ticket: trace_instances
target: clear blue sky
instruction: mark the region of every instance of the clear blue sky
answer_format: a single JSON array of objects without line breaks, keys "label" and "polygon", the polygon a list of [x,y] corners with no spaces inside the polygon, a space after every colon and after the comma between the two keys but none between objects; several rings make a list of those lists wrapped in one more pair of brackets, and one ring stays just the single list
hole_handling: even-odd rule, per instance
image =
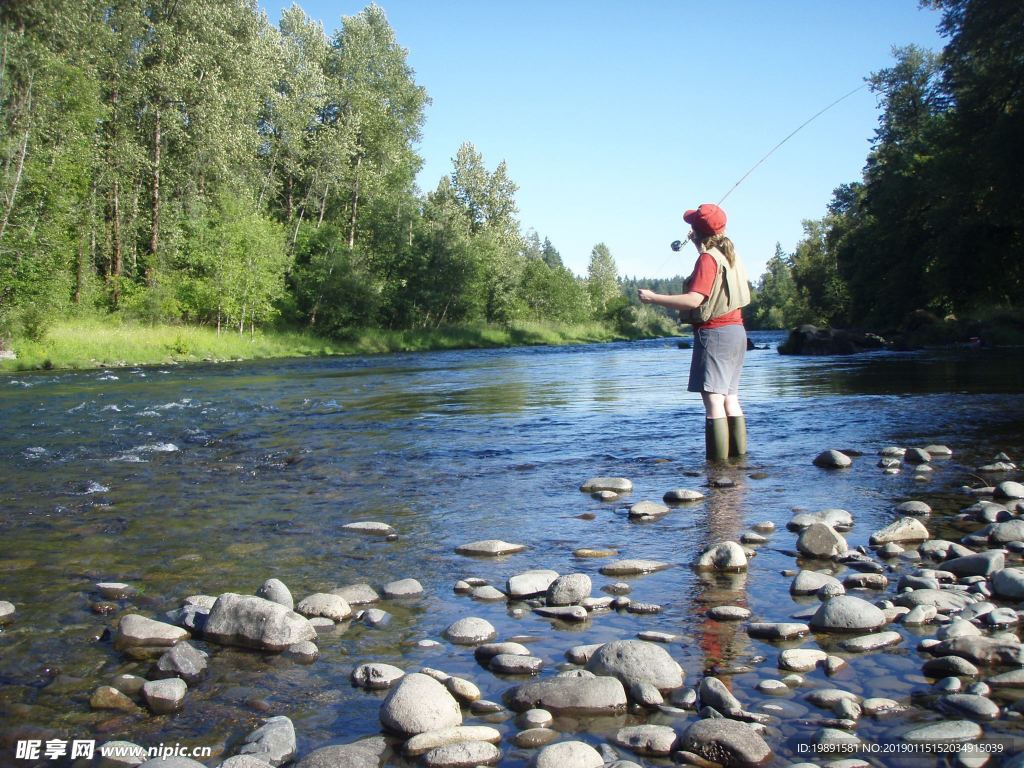
[{"label": "clear blue sky", "polygon": [[[413,69],[432,99],[419,151],[426,163],[417,180],[423,191],[434,189],[463,141],[472,142],[492,171],[502,159],[516,184],[521,226],[549,238],[571,270],[585,275],[592,246],[607,243],[623,276],[666,277],[690,272],[694,254],[674,255],[667,245],[687,232],[681,213],[703,202],[718,202],[751,167],[804,121],[861,84],[870,73],[892,65],[891,47],[912,44],[938,51],[944,42],[937,32],[938,12],[918,9],[916,0],[715,0],[633,0],[379,0]],[[755,281],[778,244],[791,253],[802,234],[802,220],[822,217],[835,186],[859,180],[879,114],[876,96],[865,88],[829,110],[788,140],[721,204],[729,216],[728,231]],[[355,15],[368,4],[354,0],[306,0],[299,5],[331,34],[343,15]],[[290,2],[260,0],[273,23]]]}]

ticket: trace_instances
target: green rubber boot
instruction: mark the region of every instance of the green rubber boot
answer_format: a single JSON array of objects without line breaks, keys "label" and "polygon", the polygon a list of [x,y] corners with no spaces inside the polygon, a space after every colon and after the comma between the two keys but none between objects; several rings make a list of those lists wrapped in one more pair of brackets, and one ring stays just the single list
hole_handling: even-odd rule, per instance
[{"label": "green rubber boot", "polygon": [[729,425],[726,417],[716,419],[705,419],[706,459],[711,460],[723,460],[729,457]]},{"label": "green rubber boot", "polygon": [[747,433],[746,428],[745,415],[727,417],[729,432],[729,457],[736,457],[746,455],[747,449]]}]

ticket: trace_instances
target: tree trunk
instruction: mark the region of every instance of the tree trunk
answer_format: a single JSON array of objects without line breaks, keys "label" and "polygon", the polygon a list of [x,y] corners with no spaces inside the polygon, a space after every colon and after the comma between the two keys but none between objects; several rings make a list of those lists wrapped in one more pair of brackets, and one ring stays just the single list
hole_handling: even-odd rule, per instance
[{"label": "tree trunk", "polygon": [[156,258],[159,245],[160,195],[161,124],[160,119],[161,115],[159,105],[155,109],[154,148],[154,162],[152,186],[153,208],[151,237],[149,250],[151,259],[147,269],[147,284],[152,286],[155,281]]},{"label": "tree trunk", "polygon": [[317,224],[317,229],[319,229],[322,223],[324,216],[326,201],[330,184],[329,183],[325,185],[323,197],[321,203],[321,207],[319,216]]},{"label": "tree trunk", "polygon": [[32,87],[33,83],[31,74],[27,88],[25,108],[27,115],[25,131],[21,144],[14,180],[9,194],[4,201],[4,208],[2,221],[0,221],[0,239],[1,241],[8,225],[15,203],[22,176],[27,153],[27,147],[31,130]]},{"label": "tree trunk", "polygon": [[114,308],[118,305],[120,297],[120,281],[123,271],[122,249],[121,242],[119,188],[119,180],[115,177],[113,184],[112,215],[111,227],[112,237],[111,270],[113,283],[112,301]]},{"label": "tree trunk", "polygon": [[359,194],[359,169],[361,165],[362,156],[360,153],[357,158],[353,200],[350,227],[349,249],[353,249],[354,247],[356,225]]}]

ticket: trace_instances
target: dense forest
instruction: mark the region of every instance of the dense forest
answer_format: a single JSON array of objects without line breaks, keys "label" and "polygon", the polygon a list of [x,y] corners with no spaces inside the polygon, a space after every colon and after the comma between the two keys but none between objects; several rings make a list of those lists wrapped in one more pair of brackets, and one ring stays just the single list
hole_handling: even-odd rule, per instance
[{"label": "dense forest", "polygon": [[490,169],[471,143],[454,149],[453,169],[424,195],[414,185],[421,162],[415,150],[430,97],[417,83],[382,9],[373,4],[329,34],[294,4],[274,27],[249,0],[11,0],[2,5],[0,93],[0,336],[40,337],[54,320],[81,312],[158,322],[202,324],[248,332],[277,320],[335,337],[355,328],[432,328],[447,323],[541,320],[562,323],[600,322],[638,333],[643,327],[668,332],[672,324],[648,308],[635,306],[620,292],[615,259],[604,244],[595,245],[585,279],[567,270],[552,242],[520,227],[513,183],[503,162]]},{"label": "dense forest", "polygon": [[870,85],[881,101],[882,114],[861,180],[838,187],[822,219],[804,222],[805,235],[791,255],[778,248],[760,281],[753,305],[744,312],[754,327],[787,328],[803,323],[884,330],[902,325],[909,314],[923,309],[937,318],[953,316],[991,317],[995,313],[1019,310],[1024,299],[1024,29],[1024,4],[1013,0],[924,0],[921,5],[943,10],[941,31],[948,42],[939,54],[912,47],[894,49],[894,65],[870,76]]},{"label": "dense forest", "polygon": [[[88,314],[163,323],[203,324],[245,333],[278,322],[331,337],[361,328],[428,329],[456,323],[506,323],[529,319],[568,324],[600,322],[630,335],[671,332],[671,320],[635,300],[637,285],[678,293],[682,280],[623,279],[607,246],[595,244],[586,277],[566,269],[555,246],[519,222],[514,184],[503,162],[491,168],[469,142],[455,149],[451,173],[425,194],[414,183],[422,162],[415,151],[429,101],[381,8],[373,4],[329,34],[294,4],[274,27],[251,0],[8,0],[0,8],[0,338],[39,338],[59,319]],[[777,248],[745,314],[751,327],[788,328],[803,322],[881,328],[896,325],[912,310],[926,309],[938,316],[1020,306],[1022,295],[1024,200],[1024,5],[1006,0],[922,0],[922,5],[941,9],[947,46],[938,54],[911,47],[894,50],[894,64],[869,78],[883,109],[862,179],[837,189],[823,219],[804,222],[805,236],[790,255]]]}]

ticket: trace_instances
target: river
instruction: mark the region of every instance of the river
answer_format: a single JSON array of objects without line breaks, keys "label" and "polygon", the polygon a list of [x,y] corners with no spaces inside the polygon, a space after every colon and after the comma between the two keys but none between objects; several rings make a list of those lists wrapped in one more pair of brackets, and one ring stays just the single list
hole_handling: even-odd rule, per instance
[{"label": "river", "polygon": [[[962,537],[944,521],[972,501],[959,487],[980,484],[975,468],[1003,450],[1018,460],[1024,453],[1024,365],[1018,349],[949,349],[830,358],[782,357],[774,349],[782,335],[753,332],[760,349],[749,352],[741,389],[750,435],[750,457],[724,468],[708,468],[703,459],[703,414],[698,396],[684,392],[689,355],[674,339],[586,346],[467,351],[21,374],[0,378],[0,526],[0,598],[17,606],[17,620],[0,631],[0,748],[27,736],[207,745],[222,753],[269,715],[288,715],[295,723],[300,753],[380,732],[377,712],[383,695],[352,688],[347,675],[358,662],[381,661],[410,671],[424,665],[469,678],[493,701],[514,682],[483,670],[464,647],[422,645],[459,617],[479,616],[493,622],[502,638],[525,637],[550,674],[563,665],[566,648],[660,630],[695,640],[667,646],[693,685],[705,670],[751,665],[733,679],[752,708],[760,700],[751,683],[774,668],[776,650],[734,629],[713,628],[701,614],[709,604],[742,604],[767,621],[781,621],[797,608],[779,571],[796,567],[786,523],[795,510],[848,509],[857,522],[847,539],[855,547],[892,520],[894,504],[913,498],[933,505],[932,536]],[[192,690],[181,713],[160,717],[91,711],[88,696],[120,671],[145,674],[146,665],[124,661],[109,637],[122,610],[155,615],[193,594],[252,593],[271,576],[286,583],[295,598],[362,581],[376,586],[410,576],[424,584],[423,598],[384,604],[391,618],[384,628],[353,624],[319,638],[320,660],[308,667],[252,652],[197,645],[212,653],[210,676]],[[507,577],[534,567],[590,574],[597,589],[613,580],[597,574],[602,563],[572,556],[580,547],[614,547],[622,556],[662,560],[676,567],[631,581],[634,599],[664,606],[656,616],[609,612],[578,626],[556,625],[530,613],[514,619],[503,604],[475,602],[451,589],[457,579],[478,575],[502,587]],[[923,684],[912,634],[900,648],[860,659],[843,683],[867,694],[912,700]],[[738,535],[764,520],[780,529],[753,560],[746,578],[723,585],[699,578],[687,565],[704,545]],[[954,456],[933,462],[934,473],[886,475],[876,465],[881,447],[947,444]],[[674,488],[696,488],[708,496],[653,523],[630,523],[625,504],[653,500]],[[453,552],[459,544],[491,538],[527,544],[529,551],[496,561],[471,560]],[[635,489],[619,503],[600,503],[577,488],[594,476],[625,476]],[[106,614],[96,613],[96,582],[127,582],[141,593]],[[811,465],[815,455],[829,448],[863,451],[850,470],[828,472]],[[772,746],[791,763],[814,728],[793,724]],[[344,523],[382,520],[398,529],[395,541],[352,534]],[[522,766],[527,755],[503,742],[503,765]],[[857,732],[870,739],[894,723],[871,723]],[[905,716],[915,721],[939,716],[926,705]],[[985,727],[993,733],[1016,733],[1006,722]],[[599,744],[601,732],[580,737]],[[498,727],[515,734],[511,719]]]}]

